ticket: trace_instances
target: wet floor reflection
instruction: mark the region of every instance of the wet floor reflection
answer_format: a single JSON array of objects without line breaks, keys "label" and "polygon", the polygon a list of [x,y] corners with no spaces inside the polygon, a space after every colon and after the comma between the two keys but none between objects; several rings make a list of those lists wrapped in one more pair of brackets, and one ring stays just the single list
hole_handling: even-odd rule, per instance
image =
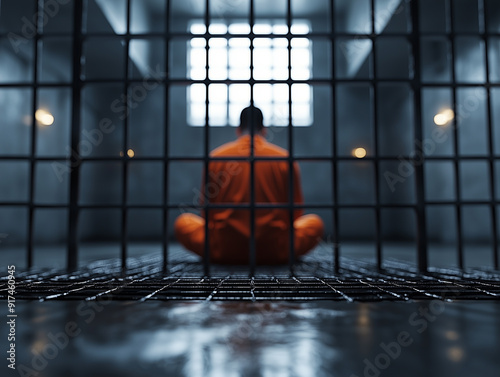
[{"label": "wet floor reflection", "polygon": [[23,371],[39,376],[128,376],[149,375],[194,377],[199,376],[302,376],[306,377],[347,376],[496,376],[499,369],[498,350],[500,343],[500,302],[468,303],[438,303],[431,301],[420,303],[335,303],[331,302],[295,303],[188,302],[182,303],[148,302],[66,302],[20,303],[18,326],[18,367],[22,364]]}]

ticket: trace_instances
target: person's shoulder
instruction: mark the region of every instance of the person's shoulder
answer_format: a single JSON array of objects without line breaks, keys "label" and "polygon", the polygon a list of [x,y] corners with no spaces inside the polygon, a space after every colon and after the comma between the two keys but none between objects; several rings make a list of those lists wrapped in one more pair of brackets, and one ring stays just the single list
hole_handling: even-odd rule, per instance
[{"label": "person's shoulder", "polygon": [[237,155],[237,152],[239,149],[238,145],[236,141],[232,141],[224,144],[214,149],[210,154],[213,157],[222,156],[233,155]]},{"label": "person's shoulder", "polygon": [[272,153],[273,155],[282,156],[288,156],[288,151],[285,149],[279,146],[268,141],[265,141],[264,148],[267,153]]}]

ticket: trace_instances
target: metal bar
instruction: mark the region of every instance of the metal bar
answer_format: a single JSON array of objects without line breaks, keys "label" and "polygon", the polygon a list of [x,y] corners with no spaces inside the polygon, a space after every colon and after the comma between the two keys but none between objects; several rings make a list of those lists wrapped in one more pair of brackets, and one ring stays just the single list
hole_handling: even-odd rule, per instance
[{"label": "metal bar", "polygon": [[[34,233],[34,220],[35,222],[34,199],[36,186],[35,182],[36,176],[36,164],[32,159],[30,166],[29,206],[27,244],[27,268],[31,269],[33,265]],[[35,30],[35,34],[33,42],[33,81],[35,84],[38,80],[38,65],[37,61],[39,56],[40,33],[39,16],[39,7],[44,5],[40,2],[34,2],[34,14],[37,15],[34,20]],[[34,159],[36,154],[37,136],[37,125],[36,114],[38,103],[38,89],[33,89],[31,112],[31,129],[30,136],[31,140],[30,151],[30,156]]]},{"label": "metal bar", "polygon": [[[115,36],[118,37],[123,37],[127,35],[126,33],[117,33],[113,32],[89,32],[84,34],[84,39],[90,38]],[[147,33],[135,33],[130,36],[133,39],[162,38],[165,34],[162,32],[149,32]],[[334,32],[337,37],[366,38],[372,38],[372,33],[366,33]],[[173,31],[169,33],[172,38],[190,37],[193,35],[189,32],[181,32]],[[409,37],[408,32],[390,32],[384,31],[384,36],[397,37]],[[308,33],[308,37],[318,37],[329,38],[331,34],[330,32],[312,32]],[[421,36],[429,37],[438,36],[447,36],[451,33],[429,32],[420,32]],[[218,37],[229,37],[244,38],[248,37],[248,34],[227,33],[225,34],[217,34]],[[44,32],[44,36],[51,37],[66,37],[68,33],[62,32]],[[272,34],[261,35],[255,36],[258,38],[269,38],[267,36],[283,38],[281,34]],[[470,32],[464,31],[459,33],[462,36],[478,36],[478,32]],[[488,34],[493,37],[500,37],[500,32],[489,32]],[[9,33],[0,33],[0,38],[9,38]]]},{"label": "metal bar", "polygon": [[496,205],[494,203],[494,199],[496,195],[495,164],[494,153],[495,155],[493,123],[493,110],[490,85],[490,77],[489,46],[488,13],[488,1],[483,0],[479,3],[482,8],[482,13],[484,32],[482,36],[484,42],[485,58],[485,65],[486,85],[485,89],[487,94],[487,107],[488,129],[488,156],[490,184],[489,186],[492,203],[491,201],[490,209],[492,222],[492,242],[493,264],[496,270],[500,269],[499,263],[498,244],[498,232],[497,227],[498,221],[496,209]]},{"label": "metal bar", "polygon": [[[450,27],[451,58],[452,62],[451,70],[452,76],[452,82],[456,83],[456,40],[454,16],[454,5],[453,0],[447,0],[449,17]],[[463,243],[462,226],[462,209],[460,204],[456,203],[455,206],[457,222],[456,224],[457,236],[457,253],[458,265],[462,270],[464,267]],[[460,166],[458,160],[454,159],[455,185],[455,190],[457,199],[461,199],[460,172]],[[453,126],[454,144],[453,143],[454,151],[454,156],[459,156],[459,138],[457,117],[455,116],[452,122]],[[457,114],[457,92],[456,87],[452,87],[452,105],[454,114]]]},{"label": "metal bar", "polygon": [[210,0],[205,0],[205,20],[206,32],[205,36],[206,42],[206,78],[207,80],[205,89],[206,93],[205,109],[206,113],[205,115],[204,144],[204,187],[203,198],[205,222],[205,231],[204,254],[203,259],[204,273],[205,277],[210,275],[210,264],[209,257],[210,259],[209,228],[209,210],[208,206],[209,198],[208,193],[210,152],[209,139],[209,87],[208,83],[209,77],[209,36],[210,14]]},{"label": "metal bar", "polygon": [[[249,265],[250,269],[249,274],[251,278],[255,275],[256,265],[256,219],[255,206],[256,202],[255,193],[255,149],[254,151],[255,144],[254,135],[255,137],[254,121],[255,123],[254,112],[251,112],[250,127],[250,224]],[[250,38],[250,105],[254,107],[253,78],[254,71],[253,48],[253,38]],[[253,33],[254,19],[254,0],[249,0],[250,4],[249,15],[249,20],[251,33]]]},{"label": "metal bar", "polygon": [[[412,161],[415,171],[415,185],[417,205],[416,209],[417,221],[417,255],[418,267],[421,272],[426,272],[428,267],[427,244],[426,214],[425,203],[425,195],[424,168],[425,154],[423,150],[415,150],[415,156]],[[412,0],[410,4],[411,8],[412,24],[412,34],[413,64],[414,68],[412,88],[414,100],[414,139],[420,141],[424,140],[423,136],[422,115],[421,111],[422,107],[422,96],[420,86],[421,79],[420,28],[420,22],[419,5],[417,0]],[[417,157],[420,153],[420,159]]]},{"label": "metal bar", "polygon": [[73,53],[72,62],[73,66],[72,89],[72,107],[71,130],[71,149],[72,153],[70,177],[69,223],[68,230],[67,267],[68,271],[72,271],[76,270],[78,263],[78,219],[79,213],[78,200],[80,185],[80,174],[81,158],[79,154],[78,146],[80,141],[81,123],[81,92],[82,88],[81,71],[82,50],[83,44],[82,34],[83,20],[83,0],[74,0],[73,41]]},{"label": "metal bar", "polygon": [[[122,146],[123,150],[122,161],[122,201],[121,224],[121,238],[120,242],[121,254],[121,264],[122,270],[127,270],[127,250],[128,228],[127,230],[128,218],[127,197],[128,192],[127,188],[128,184],[128,167],[129,163],[128,148],[129,123],[130,125],[129,116],[126,116],[123,120],[123,142]],[[131,7],[131,0],[126,0],[126,26],[127,36],[125,39],[125,50],[124,73],[125,77],[123,82],[124,88],[124,95],[128,97],[129,91],[129,76],[130,68],[129,63],[130,45],[130,41]],[[129,106],[128,101],[125,101],[125,108],[126,114],[129,114]]]},{"label": "metal bar", "polygon": [[[333,202],[336,206],[338,203],[338,163],[339,159],[337,145],[338,136],[337,133],[337,110],[336,75],[336,68],[335,19],[336,16],[335,3],[331,1],[330,5],[331,31],[331,51],[332,55],[331,62],[332,62],[331,71],[332,113],[332,156],[331,160],[332,170],[332,186],[333,190],[332,197]],[[340,269],[340,247],[339,214],[338,207],[333,208],[333,251],[334,273],[339,273]]]},{"label": "metal bar", "polygon": [[[379,152],[378,131],[378,86],[376,82],[372,83],[373,109],[374,133],[373,132],[374,140],[374,147],[375,163],[373,164],[374,168],[375,182],[375,198],[377,206],[380,204],[379,164],[378,161]],[[376,0],[370,0],[371,12],[372,34],[371,38],[372,42],[373,67],[373,71],[375,78],[378,74],[377,60],[376,31]],[[376,207],[375,213],[376,253],[376,261],[378,269],[382,269],[382,259],[381,224],[381,214],[380,207]]]},{"label": "metal bar", "polygon": [[[487,157],[489,156],[466,155],[468,156],[426,156],[425,161],[472,161],[476,160],[483,161],[495,161],[500,162],[500,156]],[[56,161],[65,162],[69,161],[68,157],[48,157],[42,156],[33,158],[29,156],[8,155],[4,156],[0,156],[0,160],[38,161],[46,161],[51,162]],[[366,156],[362,160],[371,161],[392,161],[399,162],[401,159],[410,160],[415,156],[405,155],[398,156]],[[296,156],[293,161],[321,161],[328,162],[332,161],[332,157],[328,156]],[[93,161],[122,161],[122,157],[81,157],[80,162]],[[205,157],[179,156],[169,157],[169,161],[180,161],[203,162]],[[210,157],[210,161],[250,161],[250,157],[241,157],[237,156],[231,157],[215,157]],[[288,161],[288,157],[258,156],[254,156],[254,161]],[[134,156],[134,161],[150,161],[163,162],[164,158],[162,157]],[[348,156],[337,156],[338,161],[359,161],[359,158]]]},{"label": "metal bar", "polygon": [[162,269],[164,273],[168,273],[168,259],[169,237],[169,209],[167,205],[169,201],[169,178],[170,156],[170,150],[169,146],[170,138],[170,124],[169,120],[170,112],[170,87],[169,83],[170,73],[170,66],[169,62],[170,58],[170,13],[171,1],[167,0],[166,3],[165,28],[165,32],[164,36],[165,40],[165,63],[166,81],[164,94],[165,98],[164,103],[166,104],[164,108],[164,134],[163,169],[163,206],[163,228],[162,251]]},{"label": "metal bar", "polygon": [[[388,208],[396,208],[417,209],[417,204],[400,204],[396,203],[390,204],[379,204],[381,205],[372,204],[295,204],[291,207],[290,204],[261,204],[257,203],[254,208],[263,209],[274,209],[279,208],[288,209],[292,208],[299,209],[365,209]],[[138,209],[177,209],[181,207],[192,209],[204,209],[204,204],[196,205],[181,203],[163,205],[131,204],[126,206],[127,208]],[[425,205],[438,206],[468,205],[487,206],[493,203],[490,201],[486,201],[432,202],[426,201]],[[124,208],[119,204],[91,204],[87,205],[77,205],[77,209],[119,209]],[[209,204],[205,206],[211,209],[219,209],[232,208],[237,209],[242,208],[251,209],[250,204],[222,204]],[[64,204],[38,204],[33,208],[53,209],[62,208],[69,208]],[[25,202],[0,202],[0,207],[20,207],[30,205]],[[500,201],[497,200],[493,202],[496,205],[500,205]]]},{"label": "metal bar", "polygon": [[287,0],[287,5],[288,49],[288,92],[289,96],[288,101],[288,115],[289,119],[288,126],[288,168],[289,172],[288,176],[289,180],[289,203],[290,207],[289,212],[289,272],[292,277],[294,273],[295,256],[294,243],[295,230],[294,227],[294,206],[295,202],[294,197],[294,156],[293,133],[292,106],[292,73],[291,75],[292,68],[291,55],[292,49],[292,37],[291,33],[292,19],[292,13],[291,0]]},{"label": "metal bar", "polygon": [[[411,84],[412,79],[394,78],[374,78],[369,79],[359,78],[338,78],[334,81],[338,83],[363,83],[367,84],[380,83],[407,83]],[[67,88],[72,86],[66,83],[44,83],[34,84],[23,82],[13,83],[0,83],[0,88],[8,88],[12,87],[17,88],[56,88],[60,87]],[[467,88],[486,87],[487,85],[482,82],[447,83],[439,82],[426,82],[419,85],[422,87],[448,88],[452,87],[459,88]],[[331,84],[331,79],[323,78],[311,78],[309,79],[295,79],[292,83],[317,84]],[[171,84],[205,84],[206,80],[179,78],[172,78],[167,81]],[[117,79],[107,78],[105,79],[84,79],[85,84],[102,84],[123,83],[123,79]],[[212,79],[209,83],[216,84],[248,84],[248,80],[240,79]],[[288,84],[290,80],[271,79],[273,80],[255,79],[254,84]],[[144,79],[130,78],[128,83],[141,83]],[[488,84],[489,87],[500,88],[500,83],[497,82]],[[156,80],[161,84],[166,84],[167,79]],[[460,34],[461,38],[464,35]]]}]

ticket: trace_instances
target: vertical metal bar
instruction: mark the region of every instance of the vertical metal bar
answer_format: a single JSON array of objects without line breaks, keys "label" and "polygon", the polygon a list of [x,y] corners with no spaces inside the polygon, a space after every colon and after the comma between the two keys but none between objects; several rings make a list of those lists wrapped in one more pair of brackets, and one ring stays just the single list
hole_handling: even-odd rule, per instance
[{"label": "vertical metal bar", "polygon": [[[426,272],[428,268],[427,240],[425,197],[424,167],[425,155],[423,150],[420,151],[414,150],[413,164],[415,171],[416,198],[417,232],[417,259],[418,267],[420,272]],[[414,70],[412,82],[412,86],[414,102],[414,140],[423,141],[422,112],[421,75],[421,70],[420,17],[418,0],[412,0],[410,4],[411,8],[412,26],[412,35],[411,39],[413,55],[413,62]],[[420,153],[420,159],[417,157]]]},{"label": "vertical metal bar", "polygon": [[[40,37],[39,30],[39,16],[34,19],[35,31],[33,51],[33,90],[31,114],[32,114],[32,120],[30,154],[30,176],[29,199],[28,237],[27,242],[27,268],[31,269],[33,265],[34,233],[34,227],[35,205],[34,200],[36,184],[35,184],[36,155],[37,133],[37,122],[35,114],[36,114],[38,103],[38,88],[37,84],[38,78],[38,62]],[[39,7],[43,6],[43,2],[34,2],[34,14],[38,16],[39,14]]]},{"label": "vertical metal bar", "polygon": [[[459,144],[459,140],[457,116],[455,116],[453,120],[454,150],[454,158],[455,186],[455,190],[457,197],[455,201],[455,205],[457,218],[457,255],[459,268],[464,269],[463,241],[462,226],[461,190],[460,183],[460,165]],[[456,76],[456,66],[455,29],[453,0],[448,0],[448,11],[450,26],[450,32],[451,54],[452,64],[451,68],[452,72],[452,83],[454,84],[452,88],[452,103],[454,114],[457,115],[457,99]]]},{"label": "vertical metal bar", "polygon": [[374,140],[374,164],[375,186],[375,191],[376,205],[375,212],[376,216],[375,220],[376,234],[376,259],[377,267],[380,271],[382,267],[382,260],[381,223],[380,194],[380,188],[379,165],[380,161],[379,156],[378,127],[378,81],[377,76],[378,72],[377,65],[376,30],[376,7],[375,0],[371,0],[371,12],[372,32],[371,41],[372,39],[373,62],[373,71],[374,77],[372,90],[373,100]]},{"label": "vertical metal bar", "polygon": [[[128,169],[129,161],[128,150],[129,116],[124,117],[123,132],[123,146],[122,169],[122,189],[121,218],[121,267],[123,271],[127,269],[127,249],[128,231],[127,227],[128,219],[127,194],[128,178]],[[124,95],[129,96],[129,64],[130,42],[131,5],[131,0],[126,0],[126,30],[124,72],[125,76],[124,83]],[[128,101],[125,101],[125,108],[126,114],[129,114],[129,108]]]},{"label": "vertical metal bar", "polygon": [[[255,235],[256,231],[255,194],[255,153],[254,149],[255,143],[254,138],[255,134],[255,130],[253,126],[255,121],[253,111],[251,112],[250,127],[250,246],[249,244],[250,250],[250,277],[255,276],[256,262],[256,242]],[[251,46],[250,61],[251,68],[250,72],[251,92],[251,106],[254,107],[253,88],[253,37],[250,41]],[[252,33],[253,33],[254,19],[254,0],[250,0],[250,17],[249,22]]]},{"label": "vertical metal bar", "polygon": [[165,95],[164,118],[164,140],[163,163],[163,191],[164,195],[163,200],[163,229],[162,262],[162,271],[167,274],[168,260],[169,236],[169,210],[168,206],[169,200],[169,167],[170,163],[169,156],[169,122],[170,108],[169,104],[170,94],[170,76],[169,63],[170,55],[169,51],[170,45],[170,12],[171,0],[166,0],[165,31],[164,37],[165,41],[165,65],[166,79],[164,97]]},{"label": "vertical metal bar", "polygon": [[336,107],[337,103],[336,88],[336,61],[335,38],[336,34],[335,29],[335,20],[336,14],[334,1],[330,2],[331,32],[331,42],[332,64],[331,69],[332,80],[330,85],[332,92],[332,158],[331,162],[332,166],[332,171],[333,205],[334,203],[333,212],[333,251],[334,273],[339,273],[340,269],[340,245],[339,222],[338,195],[338,169],[337,130],[337,114]]},{"label": "vertical metal bar", "polygon": [[205,0],[205,21],[206,31],[205,35],[206,43],[206,71],[205,88],[206,92],[205,109],[206,112],[205,117],[204,140],[204,183],[203,202],[203,206],[205,217],[205,235],[203,263],[205,276],[210,276],[210,264],[209,257],[210,259],[209,240],[209,210],[208,206],[209,202],[208,190],[209,176],[209,161],[210,156],[209,143],[209,41],[210,37],[209,33],[210,17],[210,0]]},{"label": "vertical metal bar", "polygon": [[292,49],[292,37],[291,33],[292,19],[291,0],[288,0],[287,4],[288,48],[288,92],[289,96],[288,101],[288,115],[289,119],[288,126],[288,154],[289,176],[289,269],[290,275],[294,275],[295,254],[294,245],[294,238],[295,234],[294,223],[294,211],[295,207],[294,198],[294,159],[293,136],[292,107],[292,63],[291,59],[292,55],[291,53]]},{"label": "vertical metal bar", "polygon": [[490,188],[491,201],[490,208],[492,221],[493,235],[492,240],[493,264],[495,269],[499,270],[498,240],[497,227],[497,217],[495,201],[496,190],[495,173],[495,160],[493,123],[492,125],[493,114],[491,94],[490,77],[489,51],[489,47],[488,12],[488,4],[486,0],[483,0],[479,3],[482,8],[482,15],[484,31],[482,35],[484,41],[486,72],[486,79],[487,105],[488,129],[488,156],[489,160]]},{"label": "vertical metal bar", "polygon": [[71,151],[70,192],[69,215],[68,237],[67,260],[67,268],[69,272],[77,269],[78,261],[78,238],[77,234],[78,228],[78,220],[79,212],[78,203],[80,176],[81,157],[79,154],[78,146],[80,141],[81,123],[81,94],[82,88],[81,69],[81,65],[83,42],[82,32],[83,22],[83,0],[74,0],[73,29],[72,86],[72,107],[71,130]]}]

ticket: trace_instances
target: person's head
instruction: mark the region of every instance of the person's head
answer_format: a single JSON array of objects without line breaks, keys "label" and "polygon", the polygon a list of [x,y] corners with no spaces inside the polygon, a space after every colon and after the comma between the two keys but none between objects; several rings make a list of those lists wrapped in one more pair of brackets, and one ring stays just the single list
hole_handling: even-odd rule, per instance
[{"label": "person's head", "polygon": [[263,116],[262,112],[258,107],[250,106],[242,110],[240,117],[240,124],[237,130],[237,133],[239,136],[249,132],[250,135],[252,127],[255,134],[265,135],[265,129],[263,123]]}]

